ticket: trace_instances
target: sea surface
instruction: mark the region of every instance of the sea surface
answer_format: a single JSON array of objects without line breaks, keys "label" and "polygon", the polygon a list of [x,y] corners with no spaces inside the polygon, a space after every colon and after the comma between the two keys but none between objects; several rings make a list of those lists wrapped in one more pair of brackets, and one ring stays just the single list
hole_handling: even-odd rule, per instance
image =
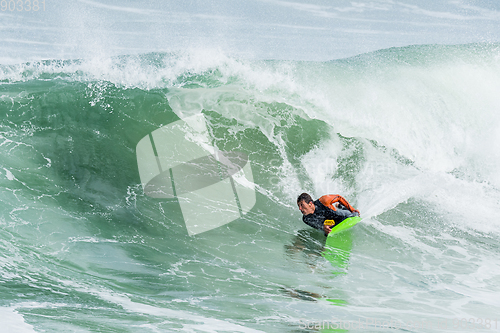
[{"label": "sea surface", "polygon": [[[168,6],[161,3],[76,1],[70,5],[46,0],[46,18],[32,12],[1,12],[4,32],[0,65],[0,332],[500,332],[500,75],[499,10],[495,2],[432,2],[421,8],[410,2],[379,1],[355,3],[341,1],[337,9],[325,2],[240,1],[241,8],[230,2],[188,2],[172,11],[182,28],[159,23]],[[189,235],[178,199],[154,198],[145,194],[138,167],[137,143],[157,129],[200,114],[206,122],[209,143],[218,150],[244,153],[251,166],[255,205],[243,216],[210,231]],[[295,202],[298,194],[308,191],[315,199],[325,194],[340,194],[361,211],[362,223],[328,241],[323,233],[304,224]],[[354,25],[367,25],[355,32],[371,43],[353,43],[349,36]],[[58,11],[73,6],[87,8],[58,21]],[[337,44],[324,49],[311,38],[323,40],[319,30]],[[207,202],[215,214],[222,214],[216,195]],[[268,44],[273,30],[285,44]],[[299,29],[307,39],[292,49]],[[247,21],[257,16],[256,30],[252,32]],[[344,31],[324,24],[326,19],[344,27]],[[88,26],[83,18],[91,18],[101,25]],[[389,23],[394,34],[380,32]],[[175,48],[162,43],[162,36],[171,41]],[[142,40],[154,29],[153,41]],[[185,152],[173,150],[174,159]],[[276,8],[284,8],[280,19]],[[104,40],[112,41],[108,51]]]}]

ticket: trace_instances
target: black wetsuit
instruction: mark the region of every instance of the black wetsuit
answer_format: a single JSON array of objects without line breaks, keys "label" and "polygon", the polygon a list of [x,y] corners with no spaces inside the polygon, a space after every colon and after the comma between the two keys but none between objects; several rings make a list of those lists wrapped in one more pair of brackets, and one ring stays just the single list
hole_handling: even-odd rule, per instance
[{"label": "black wetsuit", "polygon": [[334,220],[336,226],[345,219],[351,217],[355,216],[359,216],[359,214],[355,212],[353,213],[340,204],[336,211],[329,208],[324,205],[318,200],[314,201],[315,209],[314,213],[308,215],[304,215],[303,218],[304,223],[305,223],[312,227],[323,231],[323,225],[325,220]]}]

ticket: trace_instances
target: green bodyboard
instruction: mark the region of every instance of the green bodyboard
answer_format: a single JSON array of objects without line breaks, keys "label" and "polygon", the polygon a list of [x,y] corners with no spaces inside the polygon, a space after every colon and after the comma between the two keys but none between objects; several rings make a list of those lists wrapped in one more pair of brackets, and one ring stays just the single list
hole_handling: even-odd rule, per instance
[{"label": "green bodyboard", "polygon": [[333,227],[331,231],[328,235],[328,237],[332,236],[352,227],[362,220],[359,216],[353,216],[355,217],[351,217],[344,220],[339,224]]},{"label": "green bodyboard", "polygon": [[[325,248],[322,254],[325,258],[331,262],[334,267],[345,269],[347,268],[352,247],[352,236],[350,232],[342,232],[352,227],[362,220],[359,216],[354,216],[344,220],[339,224],[333,227],[326,240]],[[333,274],[345,274],[345,272],[337,272]]]}]

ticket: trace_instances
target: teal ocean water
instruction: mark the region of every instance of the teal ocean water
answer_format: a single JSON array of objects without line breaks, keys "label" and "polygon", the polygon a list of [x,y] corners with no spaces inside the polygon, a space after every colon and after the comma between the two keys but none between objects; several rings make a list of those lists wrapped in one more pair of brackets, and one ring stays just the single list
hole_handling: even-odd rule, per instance
[{"label": "teal ocean water", "polygon": [[[431,45],[391,48],[332,61],[247,60],[217,52],[156,53],[75,60],[47,60],[0,66],[0,308],[4,329],[11,332],[380,332],[500,331],[500,248],[498,244],[500,221],[500,45],[485,43],[450,46]],[[158,128],[199,113],[205,117],[211,143],[220,150],[243,152],[250,159],[257,202],[248,214],[224,226],[189,237],[177,199],[155,199],[144,194],[138,170],[136,144]],[[324,194],[340,193],[362,212],[363,221],[328,245],[323,234],[303,224],[294,199],[305,190],[316,198]]]}]

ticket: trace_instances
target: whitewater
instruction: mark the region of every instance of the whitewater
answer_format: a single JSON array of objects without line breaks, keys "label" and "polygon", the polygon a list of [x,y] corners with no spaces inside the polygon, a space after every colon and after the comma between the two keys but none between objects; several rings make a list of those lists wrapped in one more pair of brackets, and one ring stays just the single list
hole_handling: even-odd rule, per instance
[{"label": "whitewater", "polygon": [[[148,14],[157,27],[160,18],[148,10],[81,0],[77,6],[94,6],[104,12],[82,11],[82,16],[101,23],[93,30],[82,24],[75,43],[93,40],[92,52],[82,52],[73,45],[59,56],[52,51],[74,35],[58,27],[62,40],[37,40],[38,49],[14,46],[28,43],[20,32],[16,43],[6,39],[0,59],[0,332],[481,332],[500,331],[500,230],[500,43],[487,41],[456,43],[416,43],[385,41],[370,50],[340,42],[336,58],[287,46],[273,57],[270,49],[252,58],[245,47],[205,47],[215,40],[184,39],[189,21],[175,4],[181,27],[173,38],[198,47],[157,50],[139,42],[130,31],[118,37],[131,44],[105,52],[99,42],[114,40],[111,21],[101,21],[105,10],[122,12],[126,19]],[[201,125],[203,135],[185,134],[189,146],[241,154],[247,163],[241,174],[229,183],[236,196],[237,218],[194,235],[186,224],[186,210],[180,199],[148,195],[141,172],[141,139],[152,143],[151,153],[161,167],[161,148],[174,160],[184,158],[186,151],[156,140],[155,134],[185,122]],[[361,212],[362,222],[331,240],[303,223],[295,198],[306,191],[316,199],[325,194],[340,194]],[[416,12],[413,6],[377,0],[344,12],[359,23],[362,10],[394,10],[393,6]],[[224,214],[222,192],[214,192],[203,202],[191,202],[214,214]],[[269,1],[284,7],[304,10],[324,19],[329,6]],[[235,24],[221,13],[216,29],[205,31],[219,37]],[[468,10],[484,13],[485,27],[496,26],[499,17],[464,5]],[[7,23],[20,22],[20,15],[1,12]],[[459,12],[452,16],[439,12],[443,20],[459,20]],[[241,196],[238,185],[252,190],[252,196]],[[163,33],[153,37],[160,47]],[[198,12],[194,17],[202,21],[208,18]],[[195,30],[201,34],[205,24],[199,23]],[[310,28],[311,36],[324,30]],[[450,26],[437,24],[433,31]],[[75,12],[67,20],[79,20]],[[257,44],[245,45],[257,52]],[[210,218],[200,215],[200,224]],[[246,10],[257,10],[253,2]],[[269,12],[262,20],[270,23]],[[249,31],[238,30],[241,38]],[[374,26],[366,34],[376,34]]]},{"label": "whitewater", "polygon": [[[449,325],[496,325],[499,262],[498,231],[499,192],[498,147],[500,70],[498,45],[428,46],[391,49],[331,62],[245,61],[218,54],[207,57],[196,54],[152,54],[111,58],[104,62],[58,60],[2,66],[1,123],[2,185],[2,309],[26,331],[294,331],[319,321],[390,321],[435,323],[430,331],[440,331],[437,323],[447,319]],[[252,167],[258,202],[248,214],[224,226],[192,237],[188,236],[177,201],[146,197],[140,184],[135,147],[141,138],[161,126],[200,113],[205,116],[213,144],[222,150],[235,150],[248,154]],[[317,197],[326,193],[340,193],[362,212],[363,221],[349,232],[348,262],[343,265],[324,256],[325,236],[303,224],[294,199],[304,190]],[[370,331],[387,329],[373,322]]]}]

